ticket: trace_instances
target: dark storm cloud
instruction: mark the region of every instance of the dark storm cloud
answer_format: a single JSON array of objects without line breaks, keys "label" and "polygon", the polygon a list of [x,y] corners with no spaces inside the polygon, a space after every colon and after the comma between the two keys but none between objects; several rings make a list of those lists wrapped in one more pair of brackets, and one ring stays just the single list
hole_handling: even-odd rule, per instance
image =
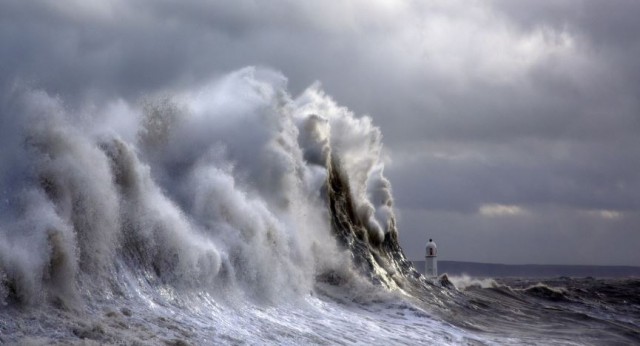
[{"label": "dark storm cloud", "polygon": [[[400,215],[400,233],[403,244],[423,243],[425,223],[441,230],[461,224],[465,231],[452,231],[458,239],[501,236],[501,250],[505,245],[524,246],[521,239],[534,239],[551,214],[559,222],[544,234],[559,243],[539,253],[528,253],[528,260],[495,248],[487,261],[539,261],[550,256],[559,262],[590,263],[587,257],[559,251],[563,245],[586,251],[599,236],[598,225],[615,239],[614,243],[640,243],[638,223],[640,184],[637,172],[640,162],[640,20],[640,4],[635,1],[562,0],[558,1],[358,1],[338,2],[314,1],[112,1],[81,1],[29,2],[10,0],[0,3],[0,91],[6,96],[17,81],[60,95],[67,105],[107,101],[119,98],[135,101],[149,94],[179,90],[246,65],[265,65],[284,72],[294,95],[316,80],[340,103],[361,114],[368,113],[381,128],[391,158],[386,173],[390,176]],[[508,223],[480,211],[524,211],[510,216]],[[608,261],[640,265],[637,255],[623,254]],[[408,247],[409,258],[421,257],[421,249]],[[591,226],[586,236],[579,230],[585,222]],[[625,229],[615,234],[613,224]],[[503,233],[492,233],[493,225]],[[604,223],[589,222],[600,217]]]},{"label": "dark storm cloud", "polygon": [[[357,52],[351,43],[359,41],[344,32],[365,29],[357,26],[354,10],[346,6],[336,9],[321,2],[300,3],[287,1],[276,3],[256,3],[252,1],[220,2],[185,1],[178,4],[166,1],[117,2],[47,2],[24,4],[18,0],[2,3],[2,41],[3,79],[8,80],[17,77],[31,81],[48,89],[71,96],[96,89],[102,94],[108,92],[112,95],[138,97],[141,92],[195,82],[251,64],[265,64],[281,70],[291,78],[292,85],[300,90],[325,74],[336,75],[358,64]],[[336,66],[338,56],[347,65],[342,68]]]}]

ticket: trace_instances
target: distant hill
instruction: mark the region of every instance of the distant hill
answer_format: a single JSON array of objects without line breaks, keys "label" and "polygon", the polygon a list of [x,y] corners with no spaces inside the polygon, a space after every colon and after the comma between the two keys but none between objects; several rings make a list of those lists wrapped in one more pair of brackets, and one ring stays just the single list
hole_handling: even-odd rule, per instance
[{"label": "distant hill", "polygon": [[[438,274],[460,275],[465,274],[476,277],[556,277],[560,276],[579,277],[605,277],[609,278],[630,277],[640,277],[640,267],[628,266],[600,266],[578,265],[514,265],[451,261],[438,261]],[[424,261],[412,261],[418,271],[424,272]]]}]

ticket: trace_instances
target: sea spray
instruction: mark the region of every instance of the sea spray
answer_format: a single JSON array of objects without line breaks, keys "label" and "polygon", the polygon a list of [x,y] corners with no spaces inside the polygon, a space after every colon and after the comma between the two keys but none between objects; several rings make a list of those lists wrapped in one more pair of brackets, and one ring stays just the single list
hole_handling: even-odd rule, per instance
[{"label": "sea spray", "polygon": [[[22,154],[11,157],[22,178],[16,182],[16,172],[3,170],[3,191],[8,202],[0,227],[5,246],[0,263],[4,296],[29,304],[42,294],[75,300],[77,288],[118,292],[117,271],[127,270],[163,284],[209,291],[239,290],[258,300],[270,300],[289,295],[303,295],[313,290],[316,279],[339,274],[347,281],[351,275],[363,275],[391,287],[397,287],[402,273],[389,250],[406,262],[398,245],[384,248],[383,243],[397,243],[390,184],[383,175],[381,134],[368,117],[359,118],[335,102],[314,85],[295,100],[287,93],[285,77],[269,70],[245,68],[196,90],[157,97],[148,96],[137,106],[120,100],[97,112],[94,106],[70,111],[62,101],[41,91],[24,88],[15,91],[18,100],[2,106],[14,111],[13,127],[2,128]],[[349,272],[352,258],[360,273]]]}]

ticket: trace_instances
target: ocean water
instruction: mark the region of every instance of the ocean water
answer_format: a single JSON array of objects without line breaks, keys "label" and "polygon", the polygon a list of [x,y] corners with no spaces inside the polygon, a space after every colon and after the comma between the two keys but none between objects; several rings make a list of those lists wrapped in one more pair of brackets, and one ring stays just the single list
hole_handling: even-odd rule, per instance
[{"label": "ocean water", "polygon": [[478,280],[466,277],[423,278],[411,265],[399,245],[390,182],[385,178],[381,131],[366,116],[360,118],[331,99],[316,84],[295,98],[288,93],[284,75],[266,69],[246,68],[192,89],[143,97],[134,101],[117,99],[96,104],[72,105],[44,91],[17,84],[0,102],[4,116],[0,129],[0,318],[0,343],[21,345],[112,344],[142,345],[259,344],[438,344],[510,344],[623,345],[640,343],[640,281],[561,278],[540,281],[524,279]]}]

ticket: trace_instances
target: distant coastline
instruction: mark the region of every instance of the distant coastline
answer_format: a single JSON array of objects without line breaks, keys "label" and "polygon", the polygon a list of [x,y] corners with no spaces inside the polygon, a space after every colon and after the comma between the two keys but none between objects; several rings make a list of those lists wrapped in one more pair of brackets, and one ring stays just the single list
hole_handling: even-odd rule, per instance
[{"label": "distant coastline", "polygon": [[[523,265],[513,265],[489,263],[466,262],[460,261],[438,261],[438,273],[442,274],[446,273],[450,275],[467,275],[477,277],[555,277],[563,276],[576,277],[611,278],[636,277],[640,277],[640,267],[634,266],[607,266],[585,265],[537,265],[533,264]],[[412,261],[418,271],[424,272],[424,261]]]}]

